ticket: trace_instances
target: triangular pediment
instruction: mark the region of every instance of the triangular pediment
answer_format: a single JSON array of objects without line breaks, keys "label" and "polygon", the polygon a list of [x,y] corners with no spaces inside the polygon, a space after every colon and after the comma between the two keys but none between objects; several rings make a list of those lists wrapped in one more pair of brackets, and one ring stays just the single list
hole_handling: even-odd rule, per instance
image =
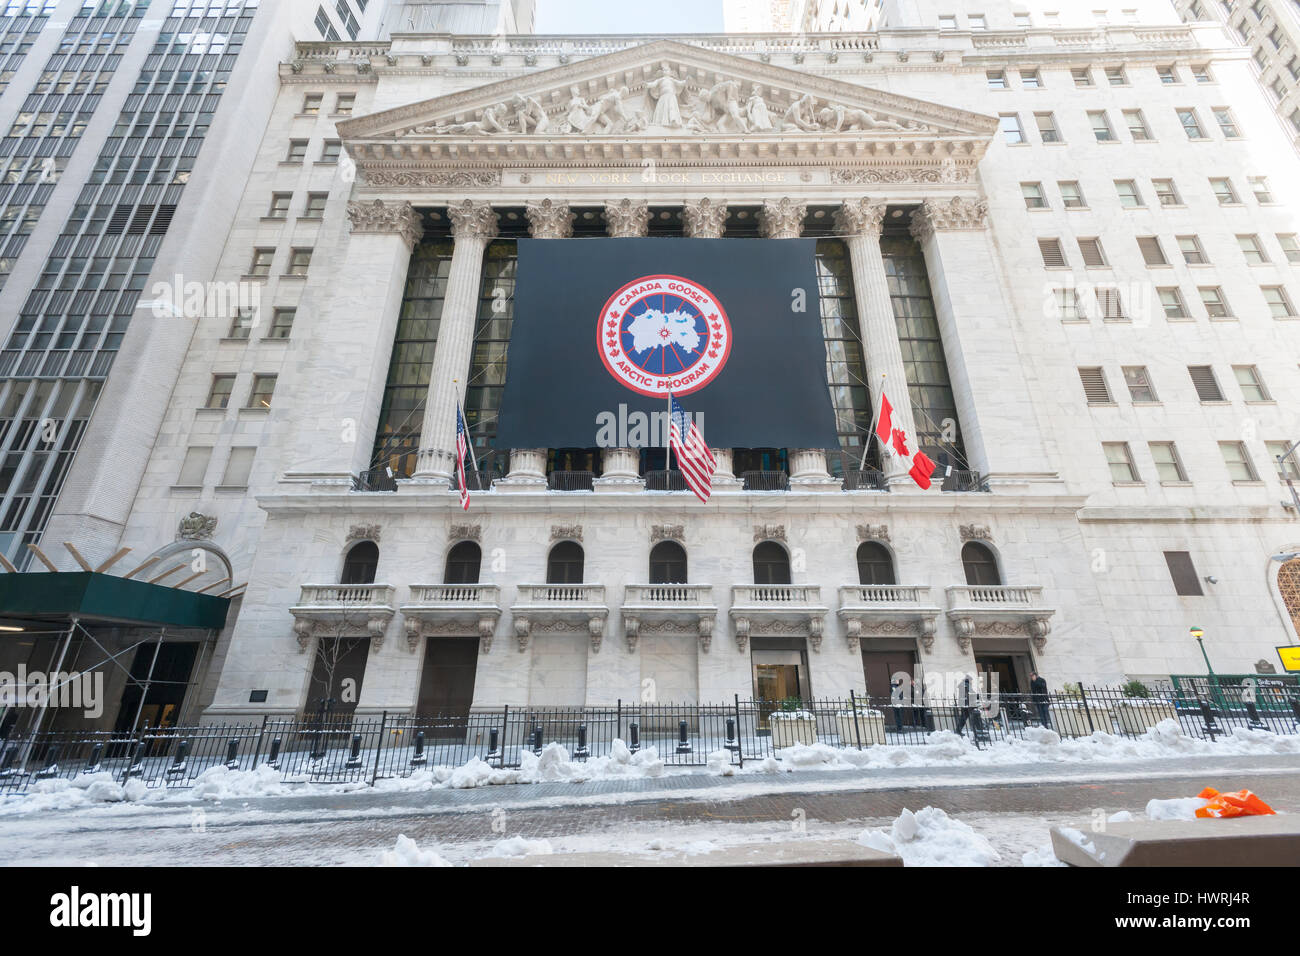
[{"label": "triangular pediment", "polygon": [[780,144],[776,152],[815,150],[923,153],[978,161],[998,127],[996,118],[671,40],[660,40],[628,49],[355,118],[339,124],[338,130],[357,162],[391,160],[398,156],[499,158],[527,155],[619,150],[626,154],[626,143],[658,143],[726,152],[727,144]]}]

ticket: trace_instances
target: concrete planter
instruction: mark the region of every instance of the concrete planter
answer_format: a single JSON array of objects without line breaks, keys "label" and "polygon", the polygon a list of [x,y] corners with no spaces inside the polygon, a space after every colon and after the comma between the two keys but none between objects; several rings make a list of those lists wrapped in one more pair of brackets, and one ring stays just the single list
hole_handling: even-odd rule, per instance
[{"label": "concrete planter", "polygon": [[1177,720],[1177,714],[1172,703],[1162,700],[1133,698],[1116,702],[1115,711],[1121,730],[1126,734],[1141,735],[1165,719]]},{"label": "concrete planter", "polygon": [[880,711],[860,709],[857,713],[856,730],[853,711],[843,711],[836,713],[837,729],[841,746],[854,747],[860,742],[863,746],[886,743],[884,714]]},{"label": "concrete planter", "polygon": [[796,744],[813,745],[817,742],[816,721],[814,717],[783,717],[773,713],[769,719],[773,749],[788,748]]},{"label": "concrete planter", "polygon": [[1112,715],[1108,708],[1090,703],[1087,708],[1081,703],[1053,703],[1049,709],[1049,718],[1053,729],[1062,737],[1086,737],[1097,731],[1111,733],[1113,728]]}]

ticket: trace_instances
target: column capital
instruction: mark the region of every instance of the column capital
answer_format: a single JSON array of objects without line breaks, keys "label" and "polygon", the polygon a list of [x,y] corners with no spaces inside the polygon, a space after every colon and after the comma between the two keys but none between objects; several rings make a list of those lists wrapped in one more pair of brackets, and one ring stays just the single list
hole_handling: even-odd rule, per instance
[{"label": "column capital", "polygon": [[776,200],[765,201],[758,215],[762,234],[765,238],[778,239],[798,238],[802,231],[802,225],[806,210],[806,204],[787,197]]},{"label": "column capital", "polygon": [[451,221],[453,238],[457,240],[468,239],[478,239],[489,241],[497,236],[498,232],[496,212],[490,203],[467,199],[448,207],[448,214]]},{"label": "column capital", "polygon": [[650,216],[648,203],[644,201],[625,199],[606,202],[604,211],[609,235],[616,238],[641,237],[647,235]]},{"label": "column capital", "polygon": [[529,201],[526,205],[526,214],[529,222],[531,237],[541,239],[558,239],[569,238],[572,234],[572,224],[577,215],[571,211],[568,203],[563,201],[554,201],[548,198],[537,201]]},{"label": "column capital", "polygon": [[387,202],[377,199],[371,202],[349,201],[347,208],[352,234],[399,234],[410,250],[419,242],[423,235],[421,215],[407,201]]},{"label": "column capital", "polygon": [[682,212],[686,236],[693,238],[721,238],[725,229],[729,209],[725,203],[715,202],[706,197],[695,203],[686,202]]},{"label": "column capital", "polygon": [[923,243],[938,231],[981,230],[985,228],[989,206],[987,200],[955,196],[948,200],[926,199],[920,208],[913,212],[911,228],[912,236]]},{"label": "column capital", "polygon": [[853,236],[860,235],[880,236],[888,205],[883,201],[871,199],[867,196],[854,199],[847,200],[836,210],[834,218],[836,231],[841,234]]}]

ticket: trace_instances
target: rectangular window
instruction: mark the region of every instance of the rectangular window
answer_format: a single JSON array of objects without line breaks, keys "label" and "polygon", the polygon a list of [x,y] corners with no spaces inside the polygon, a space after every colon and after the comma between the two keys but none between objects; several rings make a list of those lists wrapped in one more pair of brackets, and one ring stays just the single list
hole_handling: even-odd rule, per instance
[{"label": "rectangular window", "polygon": [[1032,70],[1021,70],[1020,73],[1021,84],[1024,89],[1039,89],[1043,86],[1040,73],[1036,68]]},{"label": "rectangular window", "polygon": [[1050,112],[1034,114],[1041,141],[1045,144],[1063,142],[1054,118],[1054,114]]},{"label": "rectangular window", "polygon": [[1049,207],[1044,196],[1041,183],[1021,183],[1022,192],[1027,209],[1044,209]]},{"label": "rectangular window", "polygon": [[307,202],[304,212],[304,218],[313,219],[319,219],[323,217],[328,197],[328,193],[308,193]]},{"label": "rectangular window", "polygon": [[1068,264],[1065,259],[1060,240],[1054,239],[1039,239],[1038,242],[1043,262],[1045,268],[1067,268]]},{"label": "rectangular window", "polygon": [[1081,318],[1077,290],[1070,288],[1059,288],[1054,290],[1054,299],[1057,312],[1062,321],[1077,321]]},{"label": "rectangular window", "polygon": [[248,275],[258,277],[269,276],[275,250],[271,248],[256,248],[253,252]]},{"label": "rectangular window", "polygon": [[1004,90],[1008,89],[1007,77],[1005,71],[1001,70],[986,72],[986,77],[988,89],[993,90]]},{"label": "rectangular window", "polygon": [[305,159],[308,146],[308,140],[295,140],[290,141],[287,152],[285,162],[292,163],[302,163]]},{"label": "rectangular window", "polygon": [[1142,142],[1151,140],[1150,132],[1141,109],[1122,110],[1125,123],[1134,142]]},{"label": "rectangular window", "polygon": [[955,15],[949,14],[945,14],[939,16],[939,21],[940,29],[945,31],[957,29],[957,19]]},{"label": "rectangular window", "polygon": [[267,338],[278,339],[285,339],[289,338],[296,314],[296,309],[290,308],[276,308],[273,313],[273,321],[267,333]]},{"label": "rectangular window", "polygon": [[228,338],[245,340],[249,338],[254,320],[254,312],[250,309],[239,309],[232,322],[229,333]]},{"label": "rectangular window", "polygon": [[1113,482],[1120,483],[1132,483],[1140,480],[1127,442],[1105,442],[1103,448]]},{"label": "rectangular window", "polygon": [[1191,66],[1191,72],[1196,83],[1203,84],[1213,83],[1213,80],[1208,65],[1204,64]]},{"label": "rectangular window", "polygon": [[256,452],[256,447],[232,447],[230,454],[220,486],[230,488],[242,488],[247,486],[249,477]]},{"label": "rectangular window", "polygon": [[1233,367],[1234,374],[1246,402],[1269,402],[1270,398],[1256,366],[1239,365]]},{"label": "rectangular window", "polygon": [[986,19],[984,15],[980,14],[972,14],[968,16],[968,26],[971,31],[982,31],[986,30]]},{"label": "rectangular window", "polygon": [[999,121],[1005,143],[1013,145],[1025,143],[1025,138],[1018,114],[1002,114]]},{"label": "rectangular window", "polygon": [[1177,287],[1160,287],[1158,291],[1159,298],[1167,318],[1174,319],[1185,319],[1189,318],[1183,298],[1180,291]]},{"label": "rectangular window", "polygon": [[1199,287],[1198,291],[1208,316],[1213,319],[1231,318],[1231,312],[1221,287]]},{"label": "rectangular window", "polygon": [[1222,205],[1237,204],[1239,201],[1229,178],[1211,178],[1210,183],[1218,201]]},{"label": "rectangular window", "polygon": [[1270,204],[1274,201],[1271,192],[1268,182],[1267,177],[1262,176],[1248,177],[1248,182],[1253,193],[1257,201],[1261,204]]},{"label": "rectangular window", "polygon": [[1144,205],[1135,180],[1120,180],[1115,182],[1116,191],[1122,206],[1128,208],[1138,208]]},{"label": "rectangular window", "polygon": [[1090,68],[1075,68],[1071,70],[1072,75],[1075,86],[1081,88],[1093,87],[1093,82]]},{"label": "rectangular window", "polygon": [[1085,266],[1091,268],[1107,268],[1107,261],[1099,238],[1079,238],[1078,244]]},{"label": "rectangular window", "polygon": [[1180,122],[1190,140],[1200,140],[1205,138],[1204,134],[1195,110],[1187,108],[1176,110]]},{"label": "rectangular window", "polygon": [[286,275],[293,276],[306,276],[309,269],[313,250],[309,248],[292,248],[289,265]]},{"label": "rectangular window", "polygon": [[213,449],[209,446],[190,446],[187,450],[176,484],[181,487],[197,488],[202,486]]},{"label": "rectangular window", "polygon": [[1124,311],[1121,295],[1118,287],[1114,286],[1097,287],[1095,293],[1100,313],[1104,321],[1126,321],[1127,317]]},{"label": "rectangular window", "polygon": [[1065,208],[1086,208],[1086,202],[1079,183],[1075,181],[1057,182]]},{"label": "rectangular window", "polygon": [[1274,467],[1279,479],[1285,480],[1289,479],[1293,481],[1300,480],[1300,463],[1296,462],[1300,454],[1293,454],[1283,459],[1293,443],[1289,441],[1270,441],[1265,443],[1268,456]]},{"label": "rectangular window", "polygon": [[322,106],[324,95],[320,93],[309,93],[304,96],[304,101],[301,113],[308,115],[318,115]]},{"label": "rectangular window", "polygon": [[1224,397],[1211,366],[1189,366],[1188,371],[1200,402],[1224,402]]},{"label": "rectangular window", "polygon": [[276,375],[254,375],[253,385],[247,407],[251,409],[270,408],[277,377]]},{"label": "rectangular window", "polygon": [[228,374],[214,375],[205,406],[210,409],[224,409],[228,407],[229,401],[234,385],[236,376]]},{"label": "rectangular window", "polygon": [[356,99],[355,94],[345,94],[339,93],[336,98],[335,114],[349,116],[353,114]]},{"label": "rectangular window", "polygon": [[1087,403],[1091,405],[1110,405],[1114,404],[1101,367],[1080,367],[1078,371],[1083,387]]},{"label": "rectangular window", "polygon": [[1236,238],[1246,260],[1249,264],[1267,264],[1269,260],[1257,235],[1238,235]]},{"label": "rectangular window", "polygon": [[1231,139],[1236,138],[1240,138],[1241,134],[1230,109],[1226,107],[1215,107],[1212,111],[1215,119],[1225,137]]},{"label": "rectangular window", "polygon": [[1172,179],[1152,179],[1153,186],[1161,206],[1178,206],[1183,204]]},{"label": "rectangular window", "polygon": [[1177,236],[1178,245],[1186,263],[1190,265],[1204,265],[1209,263],[1197,236]]},{"label": "rectangular window", "polygon": [[1127,86],[1128,82],[1125,71],[1123,67],[1106,67],[1105,72],[1108,84],[1113,87]]},{"label": "rectangular window", "polygon": [[267,214],[267,218],[278,219],[283,219],[287,216],[292,200],[292,193],[273,193],[272,200]]},{"label": "rectangular window", "polygon": [[1228,471],[1230,479],[1235,482],[1253,482],[1258,480],[1258,476],[1245,448],[1244,443],[1232,441],[1218,443],[1220,451]]},{"label": "rectangular window", "polygon": [[1089,111],[1088,116],[1090,124],[1094,132],[1095,137],[1098,142],[1115,142],[1116,138],[1105,111]]},{"label": "rectangular window", "polygon": [[1200,596],[1204,594],[1189,552],[1163,552],[1177,594],[1181,596]]},{"label": "rectangular window", "polygon": [[1283,286],[1260,287],[1273,318],[1290,318],[1296,315],[1294,308]]},{"label": "rectangular window", "polygon": [[1169,65],[1167,66],[1160,66],[1156,67],[1159,80],[1163,85],[1173,85],[1178,83],[1178,79],[1175,66]]},{"label": "rectangular window", "polygon": [[1159,481],[1180,483],[1188,481],[1174,442],[1151,442],[1149,446],[1156,469]]},{"label": "rectangular window", "polygon": [[1146,266],[1165,266],[1169,264],[1157,236],[1145,236],[1136,238]]},{"label": "rectangular window", "polygon": [[336,164],[340,158],[341,152],[341,141],[326,141],[323,145],[321,157],[319,162],[327,164]]},{"label": "rectangular window", "polygon": [[1157,400],[1147,368],[1142,366],[1129,366],[1122,369],[1126,385],[1130,393],[1131,401],[1135,404],[1155,404]]},{"label": "rectangular window", "polygon": [[1278,234],[1276,237],[1288,262],[1294,264],[1300,264],[1300,245],[1295,234]]}]

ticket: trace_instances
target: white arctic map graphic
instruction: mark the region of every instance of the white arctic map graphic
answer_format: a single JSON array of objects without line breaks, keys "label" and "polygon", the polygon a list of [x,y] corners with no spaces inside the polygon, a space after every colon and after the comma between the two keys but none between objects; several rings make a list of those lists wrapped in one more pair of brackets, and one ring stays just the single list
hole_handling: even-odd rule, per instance
[{"label": "white arctic map graphic", "polygon": [[655,348],[667,347],[674,344],[693,352],[700,347],[700,337],[695,328],[695,317],[689,313],[677,310],[666,314],[656,309],[649,308],[633,319],[627,330],[633,334],[632,350],[639,353]]}]

